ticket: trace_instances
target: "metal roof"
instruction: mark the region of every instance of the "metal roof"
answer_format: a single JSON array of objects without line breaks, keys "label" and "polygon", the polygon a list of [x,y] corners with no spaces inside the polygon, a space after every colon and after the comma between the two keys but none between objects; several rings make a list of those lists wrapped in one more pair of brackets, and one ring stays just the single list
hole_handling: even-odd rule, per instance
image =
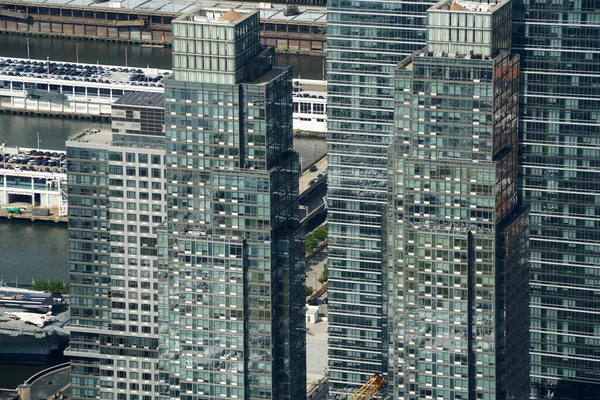
[{"label": "metal roof", "polygon": [[164,107],[164,93],[151,92],[145,91],[136,91],[134,92],[127,92],[117,100],[114,104],[121,105],[131,105],[149,107]]},{"label": "metal roof", "polygon": [[93,0],[20,0],[25,3],[38,3],[50,5],[57,5],[77,7],[85,7],[105,9],[110,9],[115,11],[124,10],[183,14],[191,12],[199,8],[219,8],[239,10],[259,10],[261,20],[293,22],[318,23],[326,24],[326,19],[327,11],[326,7],[310,6],[300,6],[296,15],[285,16],[284,13],[286,6],[281,4],[232,2],[173,0],[130,0],[112,1],[101,3],[94,3]]}]

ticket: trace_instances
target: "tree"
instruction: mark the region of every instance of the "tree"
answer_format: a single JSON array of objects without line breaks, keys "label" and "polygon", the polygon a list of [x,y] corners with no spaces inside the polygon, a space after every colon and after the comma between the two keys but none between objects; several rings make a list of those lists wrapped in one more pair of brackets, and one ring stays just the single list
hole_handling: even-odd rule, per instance
[{"label": "tree", "polygon": [[325,263],[323,269],[321,276],[318,279],[318,281],[322,284],[323,284],[328,281],[328,267],[327,263]]},{"label": "tree", "polygon": [[306,286],[305,285],[305,289],[306,297],[308,297],[312,295],[314,291],[312,287]]},{"label": "tree", "polygon": [[312,234],[314,237],[318,242],[322,242],[326,240],[328,235],[327,227],[325,226],[319,226],[314,230]]},{"label": "tree", "polygon": [[69,283],[65,284],[58,280],[48,281],[40,280],[33,283],[31,287],[31,290],[47,292],[54,293],[56,292],[64,294],[68,294],[70,289]]},{"label": "tree", "polygon": [[41,281],[34,282],[31,287],[31,290],[40,291],[44,291],[42,292],[48,291],[48,283],[47,281],[39,280]]},{"label": "tree", "polygon": [[48,291],[52,293],[58,292],[59,293],[63,293],[64,289],[64,285],[61,281],[57,280],[52,280],[54,281],[50,281],[48,285]]},{"label": "tree", "polygon": [[310,235],[306,235],[305,242],[305,250],[307,254],[308,254],[312,253],[319,243],[314,237],[313,235],[309,234]]}]

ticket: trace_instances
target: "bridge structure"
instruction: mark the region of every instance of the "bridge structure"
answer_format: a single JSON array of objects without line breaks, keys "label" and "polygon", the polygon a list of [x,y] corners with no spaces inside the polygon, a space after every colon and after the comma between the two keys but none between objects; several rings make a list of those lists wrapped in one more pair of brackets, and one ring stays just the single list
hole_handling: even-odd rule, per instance
[{"label": "bridge structure", "polygon": [[309,54],[324,54],[326,49],[326,8],[314,6],[298,6],[273,5],[269,3],[215,2],[183,0],[121,0],[96,3],[92,0],[0,0],[0,31],[22,34],[79,38],[110,41],[124,41],[159,46],[169,45],[171,41],[171,21],[181,15],[200,7],[218,7],[252,9],[259,10],[261,17],[261,43],[275,46],[276,51]]},{"label": "bridge structure", "polygon": [[300,206],[304,211],[301,221],[305,223],[307,228],[307,232],[311,231],[322,223],[325,218],[326,210],[326,205],[325,201],[327,190],[327,157],[325,155],[304,170],[299,180],[299,194]]}]

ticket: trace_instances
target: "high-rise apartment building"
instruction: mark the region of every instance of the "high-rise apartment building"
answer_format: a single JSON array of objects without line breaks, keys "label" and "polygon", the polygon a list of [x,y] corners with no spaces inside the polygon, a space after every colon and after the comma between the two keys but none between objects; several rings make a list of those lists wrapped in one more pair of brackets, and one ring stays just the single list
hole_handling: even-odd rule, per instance
[{"label": "high-rise apartment building", "polygon": [[600,133],[600,2],[591,0],[540,1],[522,0],[514,2],[513,49],[521,55],[521,121],[523,196],[531,211],[531,359],[532,399],[578,400],[598,398],[600,391]]},{"label": "high-rise apartment building", "polygon": [[164,119],[163,94],[135,92],[123,95],[112,108],[112,129],[88,129],[67,142],[68,165],[69,227],[69,257],[71,298],[71,346],[65,353],[71,357],[71,395],[73,399],[152,400],[156,398],[158,373],[156,369],[158,352],[157,289],[157,236],[156,227],[164,222],[166,216],[164,192]]},{"label": "high-rise apartment building", "polygon": [[395,66],[405,57],[423,47],[425,43],[424,20],[428,2],[416,1],[385,2],[366,0],[353,1],[331,0],[328,5],[327,46],[328,116],[328,259],[329,337],[330,355],[329,378],[332,394],[341,394],[359,388],[376,373],[386,373],[388,356],[387,307],[387,270],[384,239],[387,192],[388,149],[393,133],[393,83]]},{"label": "high-rise apartment building", "polygon": [[274,65],[274,48],[259,44],[259,14],[255,11],[212,9],[198,9],[173,21],[173,76],[165,81],[167,213],[167,223],[159,234],[159,378],[161,399],[178,398],[183,400],[232,399],[302,399],[306,396],[304,300],[305,290],[303,230],[298,220],[299,158],[292,148],[292,86],[290,68]]},{"label": "high-rise apartment building", "polygon": [[389,312],[390,352],[388,383],[390,398],[412,400],[428,398],[449,400],[498,399],[525,399],[529,396],[528,317],[528,237],[527,214],[518,199],[518,125],[519,57],[511,54],[511,1],[507,0],[485,4],[458,0],[443,0],[428,9],[427,46],[398,65],[396,79],[395,136],[390,151],[390,171],[391,195],[389,229]]},{"label": "high-rise apartment building", "polygon": [[[577,399],[595,396],[600,389],[598,345],[600,330],[598,268],[599,239],[596,234],[600,216],[598,209],[599,153],[600,122],[598,118],[600,76],[600,3],[594,0],[566,1],[514,0],[513,5],[513,52],[520,55],[521,73],[520,118],[521,166],[523,200],[530,210],[531,240],[531,357],[532,398]],[[328,5],[328,57],[330,182],[339,174],[347,183],[352,175],[365,178],[375,160],[360,163],[359,145],[353,138],[372,131],[374,137],[364,136],[364,144],[380,141],[381,124],[372,112],[373,120],[361,125],[369,110],[380,111],[365,104],[378,104],[364,94],[371,90],[380,90],[380,99],[389,99],[389,67],[404,56],[423,47],[425,40],[425,11],[435,0],[418,1],[404,0],[388,3],[365,0],[350,3],[335,0]],[[368,378],[363,374],[357,375],[374,355],[370,353],[361,363],[344,362],[352,357],[351,351],[366,352],[365,345],[346,350],[334,348],[330,375],[335,388],[337,384]],[[354,345],[361,329],[355,317],[339,318],[335,315],[331,319],[338,328],[332,333],[332,344],[343,340]],[[329,213],[331,234],[330,243],[345,249],[349,247],[336,233],[339,217],[333,208]],[[330,272],[330,287],[347,287],[362,294],[367,287],[349,282],[338,282],[338,270]],[[330,184],[330,197],[344,200],[340,209],[349,210],[350,195]],[[332,263],[350,272],[347,261],[337,259]],[[345,304],[330,296],[332,306],[345,310]],[[354,121],[346,116],[356,112]],[[344,170],[337,169],[343,159]],[[377,369],[369,363],[369,369]]]}]

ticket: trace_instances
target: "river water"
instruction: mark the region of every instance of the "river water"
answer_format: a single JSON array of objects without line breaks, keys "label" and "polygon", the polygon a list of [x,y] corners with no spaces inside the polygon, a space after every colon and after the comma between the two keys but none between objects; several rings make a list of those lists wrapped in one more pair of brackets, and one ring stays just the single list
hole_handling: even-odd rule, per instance
[{"label": "river water", "polygon": [[[18,35],[0,34],[0,56],[5,57],[27,58],[27,39],[29,39],[29,54],[32,59],[44,59],[48,57],[52,60],[74,62],[78,60],[82,63],[96,63],[112,65],[125,65],[127,52],[127,65],[138,67],[150,67],[166,69],[171,69],[171,47],[159,48],[140,47],[140,45],[116,42],[109,42],[40,37],[34,36],[27,37]],[[277,63],[282,64],[292,65],[294,78],[299,77],[307,79],[323,79],[324,63],[324,57],[303,55],[285,54],[277,54],[276,59]]]}]

